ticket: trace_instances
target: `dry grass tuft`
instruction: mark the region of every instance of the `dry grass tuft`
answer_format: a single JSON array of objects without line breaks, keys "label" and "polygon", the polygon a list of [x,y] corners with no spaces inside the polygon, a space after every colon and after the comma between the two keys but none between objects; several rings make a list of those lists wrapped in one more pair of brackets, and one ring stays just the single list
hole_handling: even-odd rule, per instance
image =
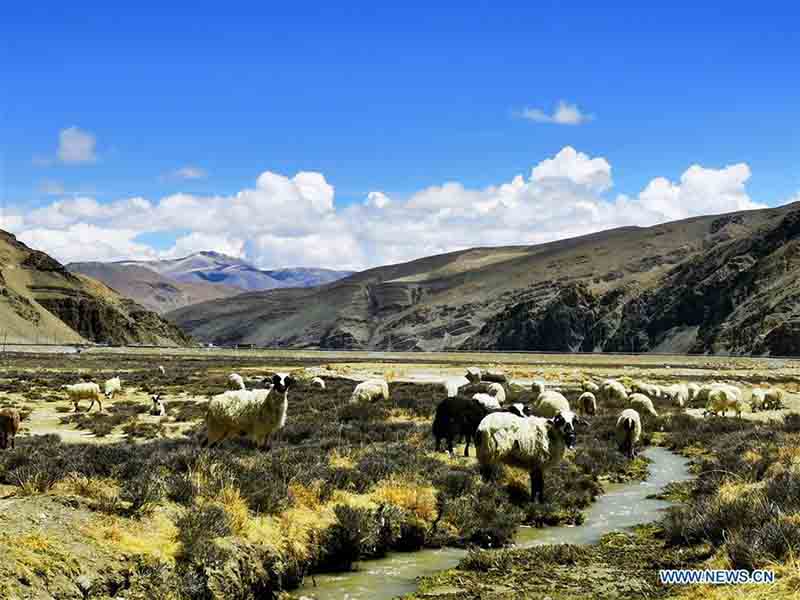
[{"label": "dry grass tuft", "polygon": [[436,490],[431,486],[412,481],[391,478],[378,483],[371,495],[376,502],[393,505],[408,511],[412,513],[421,520],[430,523],[436,518]]}]

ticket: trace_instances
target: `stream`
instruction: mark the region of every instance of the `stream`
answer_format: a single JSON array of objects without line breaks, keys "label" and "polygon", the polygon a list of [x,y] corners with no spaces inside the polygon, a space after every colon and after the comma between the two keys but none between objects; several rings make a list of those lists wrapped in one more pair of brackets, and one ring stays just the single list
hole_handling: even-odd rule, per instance
[{"label": "stream", "polygon": [[[586,511],[586,518],[582,526],[560,526],[541,528],[521,527],[516,538],[516,547],[564,543],[577,544],[590,544],[598,542],[603,535],[660,519],[662,510],[672,505],[671,502],[646,498],[657,493],[670,482],[688,480],[692,478],[688,470],[688,460],[661,447],[650,447],[642,453],[652,461],[649,466],[650,477],[645,481],[622,484],[606,484],[604,493]],[[360,563],[358,571],[342,573],[315,575],[316,587],[310,576],[306,578],[305,584],[294,592],[299,598],[310,600],[387,600],[416,591],[416,578],[455,567],[466,554],[466,549],[442,548],[406,553],[394,553],[384,558]]]}]

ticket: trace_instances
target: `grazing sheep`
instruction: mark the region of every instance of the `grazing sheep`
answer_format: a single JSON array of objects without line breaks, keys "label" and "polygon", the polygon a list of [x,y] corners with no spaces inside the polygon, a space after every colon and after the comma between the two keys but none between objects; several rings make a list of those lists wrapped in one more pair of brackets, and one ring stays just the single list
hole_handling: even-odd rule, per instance
[{"label": "grazing sheep", "polygon": [[631,387],[632,392],[643,394],[651,398],[660,399],[665,391],[660,386],[637,381],[632,384]]},{"label": "grazing sheep", "polygon": [[165,406],[160,394],[156,394],[151,397],[152,405],[149,414],[153,416],[157,416],[162,417],[166,415],[166,411]]},{"label": "grazing sheep", "polygon": [[496,369],[490,369],[482,373],[481,381],[487,382],[502,383],[507,383],[508,379],[506,375],[503,371]]},{"label": "grazing sheep", "polygon": [[765,392],[763,405],[764,405],[765,410],[778,410],[783,408],[783,401],[785,393],[782,389],[773,387],[769,389]]},{"label": "grazing sheep", "polygon": [[464,453],[465,457],[469,456],[469,445],[471,440],[475,441],[477,448],[476,434],[478,426],[485,416],[490,412],[486,407],[470,398],[463,396],[447,397],[437,406],[432,428],[432,432],[436,441],[436,452],[440,449],[441,440],[445,439],[447,443],[447,450],[452,456],[454,440],[463,436],[466,442]]},{"label": "grazing sheep", "polygon": [[11,449],[15,449],[15,437],[19,431],[21,418],[17,409],[13,408],[2,408],[0,411],[0,450],[6,450],[10,444]]},{"label": "grazing sheep", "polygon": [[755,388],[750,391],[750,403],[751,411],[754,412],[764,409],[766,390],[759,388]]},{"label": "grazing sheep", "polygon": [[616,380],[610,379],[603,381],[600,385],[600,393],[601,399],[604,403],[615,402],[625,402],[629,396],[623,384]]},{"label": "grazing sheep", "polygon": [[730,384],[715,382],[711,382],[713,383],[701,385],[692,404],[704,406],[708,404],[709,394],[716,389],[726,389],[733,395],[741,397],[741,390],[736,386]]},{"label": "grazing sheep", "polygon": [[500,409],[501,405],[497,398],[491,395],[484,393],[477,393],[472,396],[473,401],[474,401],[481,405],[486,409],[490,411]]},{"label": "grazing sheep", "polygon": [[589,415],[596,415],[597,409],[596,396],[591,392],[583,392],[578,399],[578,409],[582,414]]},{"label": "grazing sheep", "polygon": [[122,391],[122,383],[120,377],[115,377],[105,381],[104,386],[104,393],[106,397],[110,400],[112,399],[115,393]]},{"label": "grazing sheep", "polygon": [[551,418],[562,412],[571,412],[569,404],[567,400],[561,393],[552,390],[548,390],[538,396],[533,411],[538,417]]},{"label": "grazing sheep", "polygon": [[473,384],[480,383],[482,379],[482,372],[480,368],[476,367],[467,368],[465,376],[469,383]]},{"label": "grazing sheep", "polygon": [[87,410],[88,413],[97,401],[99,409],[101,413],[103,409],[102,402],[102,393],[98,384],[91,382],[85,382],[65,386],[69,399],[73,403],[75,412],[77,412],[79,401],[84,399],[91,400],[91,404]]},{"label": "grazing sheep", "polygon": [[593,394],[598,394],[601,388],[594,382],[589,380],[585,380],[582,384],[582,390],[585,392],[589,392]]},{"label": "grazing sheep", "polygon": [[700,389],[700,385],[696,383],[689,383],[685,385],[687,385],[688,397],[688,404],[691,406],[694,402],[697,395]]},{"label": "grazing sheep", "polygon": [[242,390],[246,389],[245,383],[243,377],[237,373],[231,373],[228,378],[228,388],[231,390]]},{"label": "grazing sheep", "polygon": [[295,384],[294,378],[285,374],[275,374],[271,379],[272,387],[268,389],[228,391],[213,397],[209,402],[206,419],[207,425],[207,437],[203,445],[212,445],[234,435],[245,435],[252,440],[260,447],[264,448],[269,437],[272,433],[284,427],[286,420],[288,404],[288,389]]},{"label": "grazing sheep", "polygon": [[312,387],[316,387],[320,389],[325,390],[326,388],[326,384],[324,380],[320,377],[316,376],[317,377],[312,378],[311,383],[310,381]]},{"label": "grazing sheep", "polygon": [[371,379],[359,383],[355,388],[351,396],[350,402],[353,403],[378,400],[378,397],[388,401],[389,397],[388,384],[384,379]]},{"label": "grazing sheep", "polygon": [[616,424],[616,438],[620,452],[624,453],[630,459],[634,458],[636,451],[635,446],[640,440],[642,429],[641,421],[639,413],[633,409],[626,409],[621,412]]},{"label": "grazing sheep", "polygon": [[447,397],[453,397],[459,394],[462,387],[469,384],[469,381],[464,377],[455,377],[453,378],[449,378],[444,381],[443,384]]},{"label": "grazing sheep", "polygon": [[630,406],[640,414],[648,414],[657,418],[658,415],[649,397],[639,393],[635,393],[630,396],[629,401]]},{"label": "grazing sheep", "polygon": [[506,392],[504,387],[499,383],[492,383],[488,386],[487,393],[496,398],[500,404],[504,404],[506,400]]},{"label": "grazing sheep", "polygon": [[523,418],[529,416],[526,411],[524,403],[513,403],[513,404],[502,407],[499,412],[507,412]]},{"label": "grazing sheep", "polygon": [[481,466],[496,464],[504,464],[524,469],[530,472],[532,500],[544,502],[544,473],[560,462],[566,449],[574,447],[576,438],[574,425],[577,417],[570,410],[556,414],[552,419],[534,417],[521,418],[513,414],[501,412],[489,414],[480,423],[477,433],[477,455]]},{"label": "grazing sheep", "polygon": [[545,392],[546,388],[546,383],[542,380],[534,380],[531,385],[531,389],[533,393],[534,400],[538,398],[541,394]]},{"label": "grazing sheep", "polygon": [[744,402],[740,390],[732,386],[719,386],[710,390],[707,397],[708,399],[704,416],[711,414],[716,415],[721,413],[723,417],[729,409],[734,410],[740,419],[744,408]]},{"label": "grazing sheep", "polygon": [[163,365],[159,365],[158,367],[158,371],[161,376],[165,376],[166,375],[166,371]]},{"label": "grazing sheep", "polygon": [[663,396],[675,405],[682,408],[688,404],[690,395],[688,386],[685,384],[673,384],[662,389]]}]

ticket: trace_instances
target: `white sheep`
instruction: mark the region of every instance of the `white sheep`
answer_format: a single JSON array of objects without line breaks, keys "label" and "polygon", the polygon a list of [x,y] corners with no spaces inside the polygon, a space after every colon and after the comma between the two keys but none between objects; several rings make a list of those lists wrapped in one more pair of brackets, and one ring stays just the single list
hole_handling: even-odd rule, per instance
[{"label": "white sheep", "polygon": [[160,394],[156,394],[151,397],[152,405],[149,412],[150,415],[162,417],[166,415],[166,409],[163,401]]},{"label": "white sheep", "polygon": [[560,462],[566,449],[574,447],[576,436],[574,428],[576,417],[570,410],[558,414],[551,419],[532,417],[523,418],[507,412],[499,412],[488,415],[480,423],[477,434],[478,440],[477,452],[479,463],[483,466],[495,464],[503,464],[524,469],[530,472],[532,500],[544,502],[544,473]]},{"label": "white sheep", "polygon": [[704,415],[712,414],[716,415],[721,413],[723,417],[729,409],[734,410],[740,419],[745,405],[740,390],[732,386],[720,386],[712,389],[708,392],[706,409]]},{"label": "white sheep", "polygon": [[103,410],[102,401],[103,396],[99,385],[92,382],[84,382],[75,384],[64,386],[70,400],[73,404],[76,412],[78,411],[78,404],[80,400],[91,400],[91,404],[87,410],[88,413],[97,401],[100,413]]},{"label": "white sheep", "polygon": [[465,376],[469,383],[473,384],[480,383],[482,379],[482,370],[476,366],[467,368]]},{"label": "white sheep", "polygon": [[600,386],[590,380],[584,380],[582,383],[582,390],[585,392],[589,392],[594,394],[598,394],[600,390]]},{"label": "white sheep", "polygon": [[110,401],[116,393],[122,391],[122,381],[118,376],[113,378],[109,379],[104,382],[104,394]]},{"label": "white sheep", "polygon": [[692,382],[687,384],[686,383],[688,394],[688,404],[691,406],[694,402],[700,389],[700,385],[696,383]]},{"label": "white sheep", "polygon": [[242,390],[246,389],[245,383],[243,377],[237,373],[231,373],[228,378],[228,388],[231,390]]},{"label": "white sheep", "polygon": [[595,395],[591,392],[583,392],[578,398],[578,410],[587,415],[595,415],[597,411],[597,404]]},{"label": "white sheep", "polygon": [[726,383],[712,382],[712,383],[701,385],[695,396],[694,403],[701,405],[708,405],[709,394],[716,389],[726,389],[732,394],[741,397],[742,394],[740,389],[736,386]]},{"label": "white sheep", "polygon": [[620,382],[612,379],[604,380],[600,385],[600,395],[604,403],[613,402],[626,402],[628,395],[624,385]]},{"label": "white sheep", "polygon": [[554,417],[561,412],[571,412],[570,406],[567,400],[561,393],[552,390],[548,390],[539,395],[535,403],[533,412],[539,417],[550,418]]},{"label": "white sheep", "polygon": [[487,393],[496,398],[500,404],[504,404],[506,400],[506,392],[504,387],[499,383],[492,383],[488,386]]},{"label": "white sheep", "polygon": [[660,399],[664,391],[661,387],[655,384],[651,384],[637,381],[631,385],[631,390],[634,392],[643,394],[651,398]]},{"label": "white sheep", "polygon": [[369,379],[358,384],[355,388],[351,396],[350,403],[373,401],[383,397],[384,401],[389,399],[389,394],[388,383],[382,379]]},{"label": "white sheep", "polygon": [[166,375],[166,371],[163,365],[159,365],[158,367],[158,371],[161,376],[165,376]]},{"label": "white sheep", "polygon": [[630,406],[640,414],[644,413],[655,417],[659,416],[655,409],[651,400],[645,395],[639,393],[635,393],[630,396],[629,401]]},{"label": "white sheep", "polygon": [[690,396],[689,387],[685,384],[673,384],[662,389],[663,396],[675,405],[682,408],[689,402]]},{"label": "white sheep", "polygon": [[783,406],[783,401],[785,393],[781,388],[772,387],[765,392],[763,405],[766,410],[780,410]]},{"label": "white sheep", "polygon": [[482,373],[481,381],[488,382],[503,383],[507,383],[508,379],[506,375],[502,370],[496,369],[488,369]]},{"label": "white sheep", "polygon": [[639,413],[635,410],[630,408],[622,411],[617,421],[615,434],[620,452],[622,452],[632,459],[636,453],[635,446],[640,440],[642,429],[641,421]]},{"label": "white sheep", "polygon": [[544,380],[534,380],[531,384],[531,392],[532,390],[534,400],[536,400],[541,394],[545,392],[546,388],[546,384]]},{"label": "white sheep", "polygon": [[326,388],[326,384],[324,380],[320,377],[316,376],[316,377],[312,378],[311,383],[312,387],[315,387],[319,389],[325,390]]},{"label": "white sheep", "polygon": [[766,390],[761,388],[755,388],[750,391],[750,405],[752,412],[756,412],[760,410],[764,409]]},{"label": "white sheep", "polygon": [[472,396],[473,400],[474,400],[488,410],[499,410],[501,407],[501,405],[497,398],[489,394],[483,393],[477,393]]},{"label": "white sheep", "polygon": [[284,427],[286,420],[288,405],[288,390],[295,382],[294,378],[285,374],[275,374],[271,379],[272,387],[268,389],[228,391],[213,397],[209,402],[206,419],[207,425],[207,437],[203,445],[216,443],[234,435],[244,434],[260,447],[265,447],[267,440],[272,433]]}]

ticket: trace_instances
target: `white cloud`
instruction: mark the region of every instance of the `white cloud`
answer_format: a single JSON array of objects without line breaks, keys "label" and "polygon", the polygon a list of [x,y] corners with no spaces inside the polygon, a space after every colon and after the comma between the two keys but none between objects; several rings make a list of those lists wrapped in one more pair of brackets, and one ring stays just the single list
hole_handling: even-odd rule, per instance
[{"label": "white cloud", "polygon": [[96,140],[94,135],[80,129],[76,126],[72,126],[59,132],[59,144],[57,152],[58,159],[63,163],[72,164],[96,162],[95,150]]},{"label": "white cloud", "polygon": [[594,119],[594,116],[581,111],[576,104],[570,104],[562,100],[556,106],[551,115],[539,108],[525,108],[519,114],[522,118],[536,122],[557,124],[562,125],[579,125]]},{"label": "white cloud", "polygon": [[[26,240],[63,260],[110,259],[153,256],[174,257],[200,250],[213,250],[249,259],[261,267],[314,266],[358,269],[472,247],[539,243],[625,225],[645,226],[689,216],[764,207],[750,198],[745,187],[751,172],[745,163],[716,169],[692,165],[675,181],[656,177],[636,195],[608,195],[613,186],[611,164],[601,156],[592,157],[569,146],[533,166],[529,176],[517,175],[504,182],[482,188],[470,188],[457,181],[426,188],[400,199],[379,191],[370,192],[362,202],[337,207],[334,188],[321,173],[302,172],[290,178],[267,170],[258,177],[255,184],[232,195],[209,196],[174,194],[154,202],[137,196],[104,204],[86,196],[57,201],[19,217],[14,226]],[[167,250],[158,250],[136,239],[147,232],[175,236],[175,244]]]},{"label": "white cloud", "polygon": [[170,173],[169,178],[183,180],[194,180],[203,179],[208,176],[207,172],[202,168],[194,166],[185,166]]}]

